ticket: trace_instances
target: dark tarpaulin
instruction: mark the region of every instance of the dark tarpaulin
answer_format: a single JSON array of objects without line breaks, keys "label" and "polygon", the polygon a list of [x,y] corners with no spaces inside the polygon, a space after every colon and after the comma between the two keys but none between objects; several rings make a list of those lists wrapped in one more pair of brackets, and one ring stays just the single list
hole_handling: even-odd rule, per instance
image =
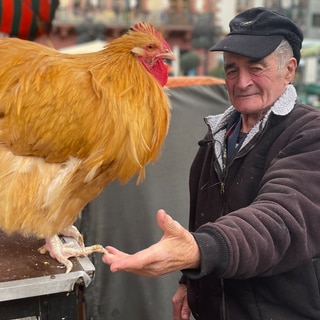
[{"label": "dark tarpaulin", "polygon": [[51,28],[51,23],[54,17],[57,8],[59,4],[59,0],[0,0],[0,32],[4,33],[11,37],[15,37],[27,40],[33,40],[42,35],[50,32]]},{"label": "dark tarpaulin", "polygon": [[[203,120],[204,116],[223,112],[229,104],[228,98],[224,84],[218,84],[197,85],[186,85],[169,89],[172,106],[172,118],[169,131],[162,154],[158,162],[147,167],[145,180],[137,187],[135,178],[123,187],[116,183],[107,186],[100,196],[94,200],[85,208],[78,226],[84,236],[86,245],[100,243],[105,246],[111,245],[126,252],[133,253],[145,248],[158,241],[163,236],[156,223],[156,211],[162,207],[186,228],[188,224],[189,197],[188,190],[188,179],[189,169],[198,147],[198,141],[203,138],[207,130]],[[111,273],[108,266],[102,263],[100,254],[93,254],[91,257],[96,268],[95,278],[85,291],[87,319],[94,320],[143,320],[157,320],[172,319],[172,310],[171,299],[178,286],[179,272],[155,278],[149,278],[123,272]]]}]

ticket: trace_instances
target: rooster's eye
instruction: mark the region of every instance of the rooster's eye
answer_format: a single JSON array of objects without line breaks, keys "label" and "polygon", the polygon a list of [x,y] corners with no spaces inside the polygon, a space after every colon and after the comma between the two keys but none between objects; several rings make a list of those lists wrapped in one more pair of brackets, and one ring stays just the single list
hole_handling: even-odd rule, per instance
[{"label": "rooster's eye", "polygon": [[152,45],[148,45],[147,48],[148,51],[153,51],[154,50],[154,46]]}]

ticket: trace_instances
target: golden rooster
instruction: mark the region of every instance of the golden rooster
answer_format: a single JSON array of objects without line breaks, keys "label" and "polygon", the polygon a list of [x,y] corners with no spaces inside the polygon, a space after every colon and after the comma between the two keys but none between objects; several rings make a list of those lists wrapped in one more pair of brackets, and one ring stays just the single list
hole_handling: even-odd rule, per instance
[{"label": "golden rooster", "polygon": [[[99,194],[106,185],[115,180],[124,183],[138,173],[138,183],[143,179],[145,167],[148,163],[156,161],[167,133],[170,119],[170,107],[169,100],[163,88],[168,78],[168,68],[163,59],[175,59],[171,49],[160,33],[150,24],[142,22],[132,27],[126,34],[112,41],[102,51],[85,54],[65,54],[33,42],[10,38],[0,39],[0,228],[9,234],[15,232],[47,239],[45,245],[39,251],[43,253],[49,251],[50,255],[66,266],[68,273],[72,268],[72,263],[67,259],[71,256],[85,255],[94,251],[105,252],[103,246],[84,247],[82,237],[73,225],[84,206]],[[58,238],[58,234],[76,237],[81,246],[81,251],[65,246]]]}]

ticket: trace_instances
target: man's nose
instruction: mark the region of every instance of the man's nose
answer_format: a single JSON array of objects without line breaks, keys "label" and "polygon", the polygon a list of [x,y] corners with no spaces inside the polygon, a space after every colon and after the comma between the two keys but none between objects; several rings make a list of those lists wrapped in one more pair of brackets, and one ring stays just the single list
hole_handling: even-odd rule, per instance
[{"label": "man's nose", "polygon": [[251,74],[247,71],[245,70],[241,70],[239,73],[238,77],[237,84],[239,88],[244,89],[251,85],[252,83],[252,79]]}]

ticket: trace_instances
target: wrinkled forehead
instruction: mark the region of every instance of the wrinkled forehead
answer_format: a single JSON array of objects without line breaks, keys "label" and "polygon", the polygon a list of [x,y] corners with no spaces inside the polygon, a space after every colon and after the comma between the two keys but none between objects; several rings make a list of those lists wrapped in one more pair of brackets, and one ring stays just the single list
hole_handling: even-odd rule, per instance
[{"label": "wrinkled forehead", "polygon": [[269,55],[261,59],[254,58],[241,55],[233,53],[228,52],[224,52],[223,55],[224,59],[224,63],[225,67],[227,65],[233,64],[231,65],[242,64],[247,64],[249,65],[260,64],[264,65],[268,63],[268,61],[275,59],[275,55],[272,53]]}]

